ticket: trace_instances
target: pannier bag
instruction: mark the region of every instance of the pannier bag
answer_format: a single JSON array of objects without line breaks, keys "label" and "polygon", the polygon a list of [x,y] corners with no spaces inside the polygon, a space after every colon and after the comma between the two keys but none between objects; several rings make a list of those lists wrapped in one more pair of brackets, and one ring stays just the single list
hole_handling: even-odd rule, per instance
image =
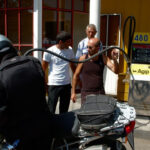
[{"label": "pannier bag", "polygon": [[116,99],[110,96],[104,95],[98,94],[100,95],[88,95],[85,102],[81,107],[79,111],[77,112],[77,116],[80,122],[82,128],[89,130],[98,130],[111,124],[113,120],[112,117],[115,111],[116,105]]}]

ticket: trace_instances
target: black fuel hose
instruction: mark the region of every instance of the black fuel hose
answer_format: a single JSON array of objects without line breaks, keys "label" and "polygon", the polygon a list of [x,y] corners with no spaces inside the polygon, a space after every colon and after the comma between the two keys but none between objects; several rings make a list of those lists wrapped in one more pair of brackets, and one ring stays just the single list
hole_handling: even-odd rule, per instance
[{"label": "black fuel hose", "polygon": [[28,50],[25,54],[24,52],[24,56],[26,56],[30,54],[31,52],[36,51],[46,52],[58,57],[66,61],[74,63],[82,63],[86,62],[95,57],[102,54],[111,49],[117,49],[123,52],[123,53],[128,65],[130,64],[130,60],[126,52],[122,49],[118,47],[113,46],[108,48],[107,48],[100,51],[89,58],[86,59],[82,61],[79,61],[75,59],[69,59],[58,54],[44,48],[36,48]]},{"label": "black fuel hose", "polygon": [[133,81],[132,79],[132,85],[134,85],[134,77],[131,71],[130,67],[132,60],[131,56],[132,58],[132,50],[131,52],[132,48],[132,43],[133,39],[136,26],[136,21],[134,16],[128,16],[125,20],[123,27],[123,42],[122,40],[123,49],[125,49],[125,43],[124,45],[125,41],[125,31],[127,26],[127,22],[130,21],[129,24],[129,30],[128,45],[128,50],[127,55],[130,63],[128,63],[128,66],[126,74],[127,74],[129,73],[132,77]]},{"label": "black fuel hose", "polygon": [[128,20],[129,22],[130,20],[129,24],[130,22],[129,27],[129,31],[128,46],[128,56],[130,60],[131,58],[131,51],[133,38],[136,26],[136,21],[134,16],[128,16],[125,20],[123,28],[123,42],[122,40],[123,45],[123,49],[125,49],[124,43],[125,39],[125,32]]},{"label": "black fuel hose", "polygon": [[[58,54],[48,50],[44,48],[36,48],[28,50],[24,55],[26,56],[30,54],[31,52],[36,51],[46,52],[58,57],[66,61],[74,63],[84,63],[97,56],[102,54],[111,49],[117,49],[123,52],[123,54],[128,66],[127,71],[129,71],[129,72],[132,76],[133,78],[133,76],[130,69],[131,61],[131,50],[133,38],[135,30],[136,20],[135,22],[135,17],[133,16],[128,16],[125,21],[123,28],[123,49],[119,47],[113,46],[109,46],[111,47],[102,50],[92,56],[91,57],[81,61],[79,61],[75,59],[69,59]],[[130,18],[129,36],[128,47],[128,53],[126,53],[124,49],[125,49],[124,44],[125,38],[124,40],[125,35],[125,31],[127,23]]]}]

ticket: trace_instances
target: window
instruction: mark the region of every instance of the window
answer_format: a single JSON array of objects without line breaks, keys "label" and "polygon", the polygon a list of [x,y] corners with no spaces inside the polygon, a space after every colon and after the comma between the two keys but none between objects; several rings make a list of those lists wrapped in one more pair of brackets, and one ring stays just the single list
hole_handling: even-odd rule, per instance
[{"label": "window", "polygon": [[[0,33],[6,35],[14,44],[19,50],[23,50],[23,47],[32,47],[33,45],[33,0],[0,0]],[[73,24],[74,26],[73,20],[74,10],[81,12],[86,12],[87,15],[87,13],[89,5],[89,0],[44,0],[42,1],[43,5],[42,32],[43,42],[44,46],[48,44],[48,46],[52,45],[56,43],[56,36],[58,32],[64,30],[70,33],[71,33],[73,39]]]},{"label": "window", "polygon": [[107,15],[101,15],[101,25],[100,34],[100,38],[103,44],[103,46],[104,48],[110,46],[120,46],[120,40],[119,42],[120,32],[121,26],[120,22],[121,16],[120,14],[109,14]]},{"label": "window", "polygon": [[3,34],[9,38],[17,49],[21,50],[24,47],[30,46],[31,48],[33,45],[33,39],[32,41],[33,33],[33,11],[33,0],[0,0],[0,33]]},{"label": "window", "polygon": [[69,33],[71,33],[71,13],[69,12],[59,12],[59,31],[65,30],[66,31]]},{"label": "window", "polygon": [[89,15],[87,13],[75,12],[74,15],[74,20],[73,35],[73,43],[74,41],[73,46],[74,51],[78,50],[77,49],[78,44],[82,39],[86,37],[86,35],[85,31],[86,27],[89,22]]},{"label": "window", "polygon": [[0,8],[4,8],[4,0],[0,0]]},{"label": "window", "polygon": [[74,10],[83,11],[84,11],[84,0],[75,0],[74,3]]},{"label": "window", "polygon": [[4,20],[5,22],[4,18],[5,20],[4,16],[5,18],[4,13],[4,11],[2,10],[0,10],[0,34],[3,34],[4,36],[5,32],[5,25]]},{"label": "window", "polygon": [[119,46],[120,46],[119,39],[119,32],[121,27],[120,26],[120,15],[110,15],[109,18],[109,27],[108,25],[109,29],[108,36],[109,37],[108,42],[109,47],[110,45]]},{"label": "window", "polygon": [[[110,14],[106,15],[101,15],[101,22],[100,37],[101,40],[103,45],[103,48],[108,48],[110,46],[116,46],[120,47],[120,38],[121,22],[120,24],[121,15],[119,14]],[[110,56],[111,51],[112,50],[108,51],[107,55]]]},{"label": "window", "polygon": [[7,3],[7,8],[17,8],[19,5],[18,0],[7,0],[6,5]]},{"label": "window", "polygon": [[103,42],[103,47],[106,46],[108,41],[106,40],[107,38],[107,27],[106,29],[107,25],[107,16],[106,15],[102,15],[100,19],[101,26],[99,27],[101,27],[100,30],[100,37],[102,44]]},{"label": "window", "polygon": [[44,9],[43,12],[43,30],[42,28],[43,32],[42,30],[43,36],[43,44],[56,44],[57,27],[57,12],[52,10],[46,9]]},{"label": "window", "polygon": [[74,0],[74,10],[77,11],[85,12],[89,12],[89,0]]},{"label": "window", "polygon": [[72,17],[73,11],[72,6],[73,4],[71,3],[76,1],[68,0],[52,0],[54,1],[48,0],[43,0],[43,16],[42,27],[43,47],[47,47],[46,48],[54,44],[56,44],[56,37],[58,33],[59,32],[63,30],[67,31],[68,32],[72,35],[73,31],[72,33],[73,24]]},{"label": "window", "polygon": [[20,0],[20,6],[24,8],[27,7],[32,7],[33,3],[33,1],[31,0]]},{"label": "window", "polygon": [[71,2],[72,4],[71,0],[59,0],[59,8],[67,9],[71,9]]},{"label": "window", "polygon": [[8,10],[7,13],[7,35],[8,37],[12,42],[14,44],[18,43],[18,10]]},{"label": "window", "polygon": [[43,6],[46,7],[56,8],[57,6],[57,0],[43,0]]},{"label": "window", "polygon": [[26,10],[21,10],[20,13],[20,19],[21,17],[20,22],[20,43],[23,44],[32,44],[32,25],[33,27],[32,23],[33,25],[32,20],[32,10],[28,9]]}]

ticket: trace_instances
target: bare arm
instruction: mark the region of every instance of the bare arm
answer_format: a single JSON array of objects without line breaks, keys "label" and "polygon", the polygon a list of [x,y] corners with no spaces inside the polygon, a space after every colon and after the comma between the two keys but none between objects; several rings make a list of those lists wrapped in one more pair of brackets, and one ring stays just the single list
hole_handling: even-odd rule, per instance
[{"label": "bare arm", "polygon": [[71,69],[74,74],[76,67],[75,63],[70,62],[69,64]]},{"label": "bare arm", "polygon": [[[75,92],[77,84],[79,79],[79,75],[81,71],[83,64],[84,63],[79,63],[76,68],[75,72],[73,76],[72,83],[72,93],[71,98],[73,102],[76,102],[76,93]],[[80,61],[85,59],[85,56],[81,56],[79,60]]]},{"label": "bare arm", "polygon": [[[115,50],[112,50],[111,54],[111,58],[110,58],[107,56],[103,54],[103,60],[105,65],[112,71],[117,74],[119,73],[119,65],[117,60],[118,58],[118,52],[115,52]],[[111,60],[112,57],[113,63]]]}]

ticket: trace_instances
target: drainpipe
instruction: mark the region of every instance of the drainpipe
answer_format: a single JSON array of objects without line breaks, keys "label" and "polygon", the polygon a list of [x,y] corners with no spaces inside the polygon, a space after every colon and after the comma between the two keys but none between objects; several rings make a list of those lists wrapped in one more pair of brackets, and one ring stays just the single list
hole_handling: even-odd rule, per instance
[{"label": "drainpipe", "polygon": [[[42,0],[34,0],[33,16],[33,48],[42,48]],[[42,52],[35,51],[34,54],[33,52],[34,57],[38,58],[41,62],[42,58]]]},{"label": "drainpipe", "polygon": [[100,38],[100,18],[101,4],[101,0],[90,0],[90,7],[89,22],[91,24],[95,24],[96,28],[97,28],[97,32],[96,37],[99,38]]}]

